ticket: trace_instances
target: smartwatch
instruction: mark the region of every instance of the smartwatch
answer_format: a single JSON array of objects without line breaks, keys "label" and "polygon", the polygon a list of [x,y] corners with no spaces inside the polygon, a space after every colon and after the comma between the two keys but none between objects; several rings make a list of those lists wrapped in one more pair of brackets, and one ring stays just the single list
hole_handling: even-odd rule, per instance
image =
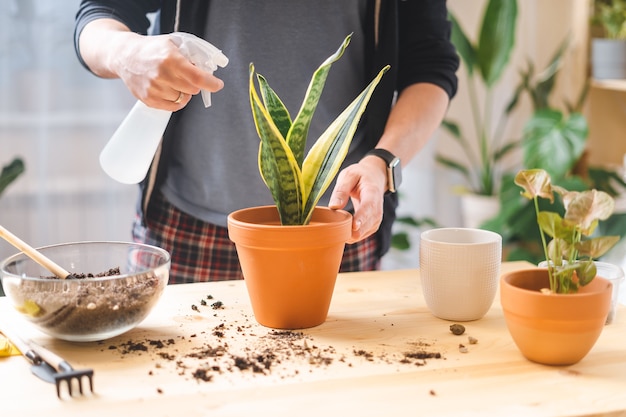
[{"label": "smartwatch", "polygon": [[402,176],[401,169],[400,159],[387,150],[380,148],[376,148],[369,151],[365,156],[374,155],[384,160],[387,166],[387,183],[388,193],[395,193],[400,185],[402,180]]}]

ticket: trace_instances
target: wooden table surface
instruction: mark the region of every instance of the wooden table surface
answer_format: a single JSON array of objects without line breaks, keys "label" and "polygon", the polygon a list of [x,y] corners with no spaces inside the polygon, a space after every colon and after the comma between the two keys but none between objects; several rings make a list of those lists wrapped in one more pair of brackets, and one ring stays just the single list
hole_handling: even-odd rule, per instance
[{"label": "wooden table surface", "polygon": [[[138,327],[121,336],[101,342],[73,343],[55,340],[24,325],[20,331],[64,357],[77,368],[94,368],[95,393],[81,397],[57,399],[55,388],[32,375],[27,361],[19,355],[0,359],[0,416],[198,416],[292,415],[303,416],[384,416],[609,416],[626,415],[626,310],[620,305],[615,322],[606,326],[595,347],[579,364],[567,367],[550,367],[529,362],[520,355],[505,326],[498,298],[484,319],[465,323],[466,334],[455,337],[448,328],[453,323],[432,317],[424,303],[419,282],[419,269],[340,274],[327,321],[318,327],[300,332],[277,332],[255,323],[243,281],[169,286],[153,313]],[[11,320],[13,314],[6,299],[0,299],[0,315]],[[524,263],[504,263],[503,271],[530,266]],[[470,345],[469,335],[478,341]],[[462,352],[458,345],[464,345],[468,351]]]}]

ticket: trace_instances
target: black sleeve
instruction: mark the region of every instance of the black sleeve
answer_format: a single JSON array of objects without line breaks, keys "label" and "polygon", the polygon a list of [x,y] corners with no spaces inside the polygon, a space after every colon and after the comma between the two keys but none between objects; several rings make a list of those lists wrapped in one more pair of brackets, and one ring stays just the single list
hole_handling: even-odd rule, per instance
[{"label": "black sleeve", "polygon": [[446,0],[405,0],[398,3],[399,46],[398,82],[397,87],[399,91],[414,83],[425,82],[436,84],[446,91],[451,99],[456,93],[458,80],[456,74],[459,64],[459,58],[453,45],[450,40],[451,24],[448,18]]},{"label": "black sleeve", "polygon": [[160,10],[161,1],[155,0],[104,0],[100,1],[88,0],[82,0],[75,18],[74,39],[74,44],[76,53],[79,60],[84,67],[89,69],[83,60],[80,53],[78,41],[80,34],[87,23],[100,18],[109,18],[117,20],[129,27],[131,31],[142,34],[146,34],[151,23],[146,14]]}]

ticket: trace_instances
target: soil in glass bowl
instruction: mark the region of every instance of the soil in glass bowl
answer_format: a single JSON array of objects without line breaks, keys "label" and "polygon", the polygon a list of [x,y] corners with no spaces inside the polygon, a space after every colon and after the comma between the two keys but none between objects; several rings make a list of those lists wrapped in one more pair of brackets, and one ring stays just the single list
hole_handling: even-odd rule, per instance
[{"label": "soil in glass bowl", "polygon": [[[168,281],[169,273],[169,254],[162,264],[154,267],[156,254],[148,253],[143,249],[133,247],[129,262],[124,269],[103,267],[104,272],[82,272],[77,268],[72,270],[72,275],[65,279],[43,275],[38,278],[19,277],[20,262],[29,262],[20,260],[8,265],[13,275],[4,274],[2,278],[5,291],[16,309],[29,321],[45,333],[60,339],[72,341],[90,341],[103,340],[120,334],[134,327],[147,316],[159,299]],[[100,268],[104,262],[95,262]],[[150,267],[146,267],[147,262],[151,262]],[[93,256],[88,260],[93,262]],[[86,265],[79,265],[80,269]]]}]

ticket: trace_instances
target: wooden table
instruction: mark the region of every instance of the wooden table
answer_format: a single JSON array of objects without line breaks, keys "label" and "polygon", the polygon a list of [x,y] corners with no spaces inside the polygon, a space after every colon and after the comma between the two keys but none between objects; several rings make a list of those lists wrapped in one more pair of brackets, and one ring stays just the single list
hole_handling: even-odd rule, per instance
[{"label": "wooden table", "polygon": [[[520,355],[505,326],[498,298],[482,320],[465,323],[466,333],[457,337],[448,330],[451,323],[434,317],[426,309],[421,292],[418,269],[367,273],[340,274],[326,324],[298,333],[274,332],[255,323],[243,281],[169,286],[154,312],[136,329],[107,341],[81,344],[58,341],[24,326],[22,331],[66,358],[77,368],[90,367],[95,370],[95,394],[58,400],[53,386],[32,376],[27,361],[19,356],[0,359],[0,416],[198,416],[294,415],[301,416],[353,415],[358,416],[515,416],[626,415],[626,311],[620,306],[615,323],[606,326],[596,346],[579,364],[568,367],[549,367],[529,362]],[[268,349],[275,355],[268,370],[239,369],[259,357],[270,363]],[[12,314],[6,299],[0,299],[0,314]],[[529,266],[524,263],[505,263],[502,271]],[[439,353],[441,358],[415,359]],[[470,345],[468,336],[474,337],[478,343]],[[222,309],[210,306],[220,300]],[[468,349],[461,353],[460,343]]]}]

